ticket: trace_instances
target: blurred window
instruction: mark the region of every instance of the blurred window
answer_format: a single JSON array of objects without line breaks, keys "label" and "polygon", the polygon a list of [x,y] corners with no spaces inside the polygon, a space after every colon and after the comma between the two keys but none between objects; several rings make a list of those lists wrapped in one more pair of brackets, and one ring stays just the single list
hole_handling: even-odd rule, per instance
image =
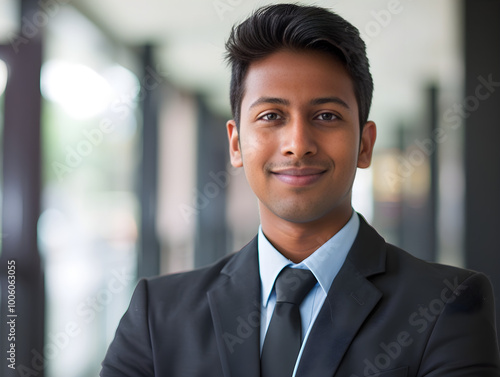
[{"label": "blurred window", "polygon": [[45,60],[41,71],[43,167],[42,212],[39,222],[39,242],[45,268],[47,299],[46,335],[44,351],[47,362],[47,375],[54,377],[80,376],[96,376],[108,345],[113,336],[120,317],[127,307],[132,289],[135,284],[138,205],[136,194],[135,170],[137,158],[137,110],[139,94],[139,80],[133,72],[136,62],[131,54],[108,41],[96,27],[70,7],[63,7],[48,24],[44,54]]}]

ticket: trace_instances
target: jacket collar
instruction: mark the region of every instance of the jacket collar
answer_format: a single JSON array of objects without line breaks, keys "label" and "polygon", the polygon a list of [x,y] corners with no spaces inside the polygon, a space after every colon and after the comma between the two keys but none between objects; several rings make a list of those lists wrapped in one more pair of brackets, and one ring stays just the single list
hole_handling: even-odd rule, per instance
[{"label": "jacket collar", "polygon": [[224,376],[260,377],[260,283],[258,266],[257,245],[256,237],[241,250],[235,254],[221,271],[221,283],[207,293],[214,324],[215,333],[223,370]]},{"label": "jacket collar", "polygon": [[386,256],[386,243],[382,236],[380,236],[376,230],[368,224],[362,215],[358,214],[360,219],[360,225],[358,234],[351,249],[348,254],[347,259],[351,261],[361,275],[365,277],[369,277],[381,273],[385,272]]},{"label": "jacket collar", "polygon": [[386,244],[383,238],[361,217],[360,228],[356,239],[348,255],[344,264],[333,282],[325,302],[318,315],[308,338],[298,367],[296,376],[333,376],[349,346],[360,328],[381,298],[382,294],[367,278],[384,272],[386,259]]}]

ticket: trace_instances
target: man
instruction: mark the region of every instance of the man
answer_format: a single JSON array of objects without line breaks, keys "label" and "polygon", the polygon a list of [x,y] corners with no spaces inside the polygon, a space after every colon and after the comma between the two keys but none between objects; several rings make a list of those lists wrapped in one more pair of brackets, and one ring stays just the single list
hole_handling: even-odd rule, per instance
[{"label": "man", "polygon": [[[237,253],[199,270],[140,281],[104,361],[101,376],[274,376],[372,376],[391,377],[414,376],[500,376],[500,363],[496,334],[492,288],[487,278],[480,273],[421,261],[384,241],[351,206],[351,191],[356,169],[370,166],[377,126],[368,119],[373,87],[364,45],[357,30],[342,18],[322,8],[282,4],[262,8],[233,30],[226,46],[232,70],[231,102],[234,119],[227,123],[231,164],[244,169],[248,181],[258,200],[261,223],[258,236]],[[299,290],[301,298],[291,298]]]}]

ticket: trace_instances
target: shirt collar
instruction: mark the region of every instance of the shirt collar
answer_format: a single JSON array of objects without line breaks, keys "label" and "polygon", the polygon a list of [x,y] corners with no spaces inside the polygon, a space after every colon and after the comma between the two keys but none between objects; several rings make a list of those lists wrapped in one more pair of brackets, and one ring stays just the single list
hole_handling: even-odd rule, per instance
[{"label": "shirt collar", "polygon": [[306,259],[297,264],[288,259],[278,252],[265,236],[262,231],[261,225],[259,226],[258,239],[258,247],[259,267],[262,289],[262,305],[266,307],[272,292],[276,278],[283,268],[289,266],[296,268],[309,269],[315,276],[326,296],[333,281],[344,262],[347,255],[358,233],[360,222],[359,217],[354,210],[351,218],[344,227]]}]

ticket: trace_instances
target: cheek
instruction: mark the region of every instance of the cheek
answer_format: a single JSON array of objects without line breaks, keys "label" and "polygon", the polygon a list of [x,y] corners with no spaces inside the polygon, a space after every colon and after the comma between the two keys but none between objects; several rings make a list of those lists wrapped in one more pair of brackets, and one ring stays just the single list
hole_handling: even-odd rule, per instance
[{"label": "cheek", "polygon": [[254,132],[250,133],[242,133],[241,138],[241,148],[243,159],[245,164],[245,159],[248,164],[252,164],[261,161],[259,160],[264,160],[272,154],[275,148],[275,144],[272,137],[267,137],[261,133]]},{"label": "cheek", "polygon": [[349,133],[335,135],[335,137],[325,140],[322,144],[322,150],[326,151],[332,158],[336,164],[352,164],[356,165],[359,151],[359,147],[358,140],[353,134]]}]

